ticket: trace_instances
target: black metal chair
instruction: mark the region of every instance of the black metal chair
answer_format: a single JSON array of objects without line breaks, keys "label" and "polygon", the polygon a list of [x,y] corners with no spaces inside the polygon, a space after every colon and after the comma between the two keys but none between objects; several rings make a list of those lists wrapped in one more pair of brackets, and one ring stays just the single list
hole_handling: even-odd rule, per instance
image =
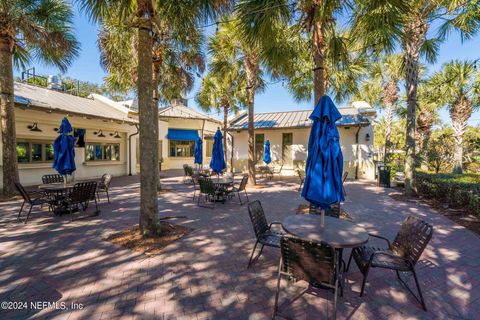
[{"label": "black metal chair", "polygon": [[49,204],[49,200],[46,196],[46,195],[43,191],[33,192],[27,192],[23,186],[19,183],[15,181],[15,185],[17,190],[20,194],[24,200],[19,211],[17,218],[18,221],[25,205],[25,204],[29,204],[30,206],[27,216],[24,223],[26,224],[28,220],[31,213],[33,207],[36,206],[41,206],[44,204]]},{"label": "black metal chair", "polygon": [[200,175],[198,174],[193,174],[192,176],[192,180],[194,189],[193,194],[193,201],[195,201],[196,196],[196,192],[199,191],[200,193],[200,185],[199,181]]},{"label": "black metal chair", "polygon": [[103,174],[100,181],[97,186],[97,189],[96,194],[99,201],[100,199],[100,192],[105,192],[107,196],[107,200],[110,204],[109,193],[110,184],[112,179],[112,175],[110,174],[104,173],[106,174]]},{"label": "black metal chair", "polygon": [[340,218],[340,211],[341,213],[340,203],[336,203],[329,206],[331,208],[323,209],[321,207],[316,206],[312,204],[309,205],[309,214],[316,214],[320,215],[322,213],[322,209],[325,213],[325,216],[328,216],[336,218]]},{"label": "black metal chair", "polygon": [[[256,238],[256,241],[249,260],[247,270],[251,265],[254,262],[259,258],[263,250],[264,246],[280,248],[280,240],[284,233],[271,230],[272,225],[281,225],[281,222],[273,222],[268,224],[260,201],[256,200],[248,204],[248,208],[249,214],[252,224]],[[256,250],[258,244],[262,244],[261,245],[260,251],[254,259],[254,254]]]},{"label": "black metal chair", "polygon": [[342,179],[342,188],[344,196],[346,197],[346,191],[344,187],[344,184],[348,176],[348,172],[344,172]]},{"label": "black metal chair", "polygon": [[67,199],[65,199],[65,203],[68,210],[72,216],[73,221],[73,210],[79,210],[81,206],[84,212],[88,207],[90,201],[94,201],[96,210],[92,216],[99,215],[100,211],[98,208],[96,193],[97,185],[97,181],[91,181],[85,182],[76,183],[73,188]]},{"label": "black metal chair", "polygon": [[191,182],[192,180],[192,176],[194,172],[192,166],[191,168],[188,164],[184,164],[183,166],[184,174],[183,181],[185,184]]},{"label": "black metal chair", "polygon": [[246,186],[248,182],[248,175],[246,174],[244,175],[243,175],[242,179],[238,186],[239,187],[234,187],[227,192],[230,194],[237,194],[240,204],[243,205],[243,203],[240,195],[243,190],[247,200],[248,203],[249,201],[248,194],[246,190]]},{"label": "black metal chair", "polygon": [[200,205],[200,199],[202,198],[202,194],[203,194],[204,202],[207,203],[212,203],[212,208],[211,206],[212,210],[215,206],[216,201],[220,199],[220,197],[223,197],[223,191],[218,190],[211,178],[199,178],[198,182],[199,182],[200,195],[198,196],[197,205]]},{"label": "black metal chair", "polygon": [[[360,296],[363,296],[366,282],[369,272],[371,268],[382,268],[395,270],[398,279],[408,290],[422,306],[425,311],[427,310],[418,279],[415,270],[415,266],[422,253],[428,244],[433,234],[433,227],[429,224],[422,220],[413,216],[409,216],[403,222],[392,244],[387,238],[372,234],[370,236],[384,240],[388,244],[388,248],[379,248],[371,246],[364,246],[353,249],[348,263],[347,270],[348,270],[353,256],[353,258],[364,277],[361,290]],[[412,272],[420,299],[414,293],[402,279],[399,272]]]},{"label": "black metal chair", "polygon": [[299,193],[300,191],[301,193],[302,189],[305,179],[305,172],[302,170],[298,169],[297,172],[298,176],[300,180],[300,184],[298,190]]},{"label": "black metal chair", "polygon": [[64,178],[62,175],[58,174],[48,174],[42,176],[42,182],[43,184],[58,183],[62,183],[64,182]]},{"label": "black metal chair", "polygon": [[281,277],[285,276],[294,281],[304,280],[309,284],[308,288],[303,291],[290,301],[291,304],[306,293],[315,293],[314,290],[323,289],[332,290],[334,295],[333,308],[333,318],[336,319],[336,310],[338,291],[343,295],[340,283],[341,274],[339,263],[339,256],[337,251],[327,244],[323,243],[311,242],[301,239],[288,236],[281,238],[281,257],[278,270],[277,287],[276,291],[273,318],[277,313],[280,314],[278,305]]}]

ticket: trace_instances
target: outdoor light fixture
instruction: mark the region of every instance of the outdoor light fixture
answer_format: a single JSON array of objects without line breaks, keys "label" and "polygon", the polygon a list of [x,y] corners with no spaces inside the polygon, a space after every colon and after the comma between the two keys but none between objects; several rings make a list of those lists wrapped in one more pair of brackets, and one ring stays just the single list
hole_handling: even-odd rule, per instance
[{"label": "outdoor light fixture", "polygon": [[38,132],[42,132],[43,131],[39,128],[38,127],[37,123],[35,121],[32,125],[28,125],[27,128],[31,130],[30,131]]},{"label": "outdoor light fixture", "polygon": [[370,141],[370,136],[368,132],[365,137],[365,139],[367,142]]},{"label": "outdoor light fixture", "polygon": [[115,133],[110,133],[110,136],[113,136],[113,138],[117,138],[117,139],[121,138],[121,137],[118,132],[118,131],[113,132]]},{"label": "outdoor light fixture", "polygon": [[93,133],[99,137],[105,137],[105,135],[104,135],[102,130],[97,131],[99,132],[95,132]]}]

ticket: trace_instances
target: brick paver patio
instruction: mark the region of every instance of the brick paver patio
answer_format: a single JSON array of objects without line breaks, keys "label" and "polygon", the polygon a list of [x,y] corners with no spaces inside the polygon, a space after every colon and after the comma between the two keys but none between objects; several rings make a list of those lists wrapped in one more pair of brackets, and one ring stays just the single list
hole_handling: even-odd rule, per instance
[{"label": "brick paver patio", "polygon": [[[53,217],[44,212],[33,212],[28,225],[17,223],[15,218],[20,202],[0,203],[0,301],[24,301],[57,302],[57,309],[45,308],[10,311],[0,310],[0,319],[54,318],[59,319],[110,319],[114,318],[163,319],[266,319],[271,318],[279,251],[266,248],[262,257],[250,270],[245,269],[255,240],[246,207],[236,203],[218,204],[215,210],[197,207],[191,200],[192,186],[182,185],[180,176],[171,176],[163,180],[164,186],[175,191],[161,195],[160,208],[162,216],[187,216],[174,222],[196,229],[191,234],[166,248],[161,255],[149,258],[103,241],[107,234],[138,223],[138,177],[122,177],[114,180],[110,206],[104,200],[100,206],[102,212],[99,217],[70,222],[68,217]],[[363,182],[350,182],[346,186],[348,197],[345,207],[353,218],[370,232],[377,232],[393,238],[402,220],[409,214],[414,214],[433,224],[436,232],[417,267],[429,311],[425,312],[397,281],[393,271],[372,270],[364,298],[358,297],[362,277],[354,265],[348,274],[344,297],[339,299],[338,319],[478,319],[480,310],[480,240],[478,236],[438,214],[427,206],[413,202],[402,202],[394,200],[387,195],[388,191]],[[280,221],[304,202],[297,191],[297,180],[286,180],[267,182],[268,187],[249,190],[250,200],[261,199],[269,221]],[[319,291],[318,296],[305,296],[290,306],[287,299],[302,289],[300,283],[285,289],[286,282],[282,282],[281,300],[283,312],[293,319],[325,319],[332,311],[332,294]],[[84,305],[82,310],[73,310],[71,303]]]}]

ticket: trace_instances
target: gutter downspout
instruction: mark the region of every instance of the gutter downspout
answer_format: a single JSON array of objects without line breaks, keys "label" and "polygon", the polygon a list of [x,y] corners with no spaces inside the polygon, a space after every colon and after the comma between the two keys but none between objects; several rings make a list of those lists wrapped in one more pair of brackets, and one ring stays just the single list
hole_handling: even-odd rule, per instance
[{"label": "gutter downspout", "polygon": [[233,166],[234,152],[233,154],[234,146],[234,136],[230,133],[227,134],[230,136],[231,140],[231,147],[230,160],[231,172],[233,173],[234,168]]},{"label": "gutter downspout", "polygon": [[355,136],[356,138],[356,159],[355,164],[356,162],[355,169],[355,180],[358,180],[359,162],[359,132],[361,128],[361,126],[359,126]]},{"label": "gutter downspout", "polygon": [[129,176],[132,176],[132,170],[131,161],[132,157],[131,153],[131,138],[139,134],[139,128],[138,124],[135,124],[136,130],[138,130],[134,133],[128,136],[129,144]]}]

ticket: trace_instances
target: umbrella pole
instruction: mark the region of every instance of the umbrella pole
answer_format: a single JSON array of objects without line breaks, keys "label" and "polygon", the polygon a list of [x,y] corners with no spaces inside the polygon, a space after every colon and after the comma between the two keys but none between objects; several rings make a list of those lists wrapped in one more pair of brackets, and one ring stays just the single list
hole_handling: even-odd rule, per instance
[{"label": "umbrella pole", "polygon": [[321,212],[321,222],[320,224],[322,229],[325,225],[325,212],[324,208]]}]

